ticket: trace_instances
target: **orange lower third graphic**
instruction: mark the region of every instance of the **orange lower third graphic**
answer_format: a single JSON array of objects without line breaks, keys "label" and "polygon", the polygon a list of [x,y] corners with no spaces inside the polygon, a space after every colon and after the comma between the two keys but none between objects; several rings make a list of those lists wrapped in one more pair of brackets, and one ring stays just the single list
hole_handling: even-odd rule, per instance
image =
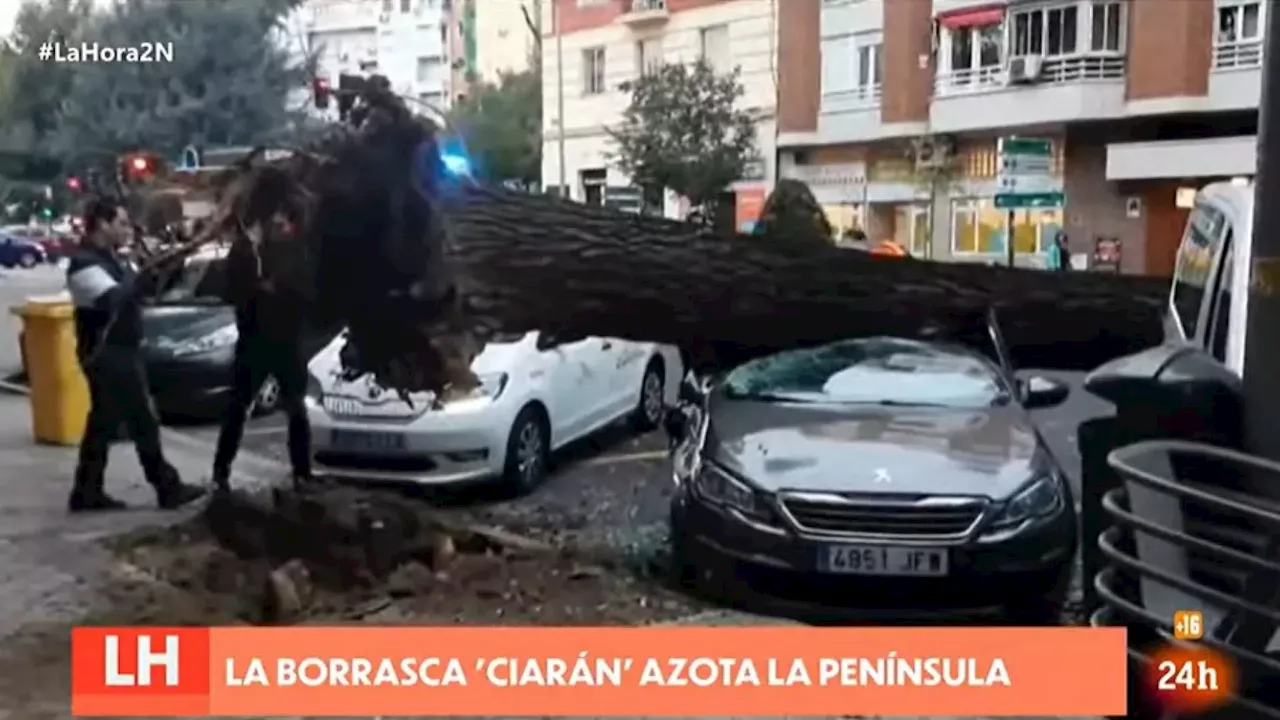
[{"label": "orange lower third graphic", "polygon": [[691,716],[715,707],[716,715],[761,716],[804,715],[1126,715],[1126,632],[1121,628],[827,628],[782,627],[518,628],[296,628],[77,628],[73,633],[72,712],[77,716],[396,716],[400,715],[611,716]]}]

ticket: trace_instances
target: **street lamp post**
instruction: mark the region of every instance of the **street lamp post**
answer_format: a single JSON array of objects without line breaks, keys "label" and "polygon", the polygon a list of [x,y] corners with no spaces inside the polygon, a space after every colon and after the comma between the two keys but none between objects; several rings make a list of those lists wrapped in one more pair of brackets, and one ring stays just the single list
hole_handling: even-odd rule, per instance
[{"label": "street lamp post", "polygon": [[[1253,235],[1251,245],[1249,294],[1243,372],[1245,407],[1246,448],[1249,452],[1273,460],[1280,460],[1280,443],[1275,429],[1280,426],[1280,335],[1275,326],[1280,317],[1280,204],[1273,200],[1280,191],[1280,47],[1275,42],[1280,33],[1280,7],[1264,3],[1266,22],[1258,126],[1257,167],[1254,191]],[[1280,497],[1280,489],[1269,494]]]},{"label": "street lamp post", "polygon": [[556,37],[556,59],[558,92],[557,93],[559,190],[560,197],[568,197],[567,185],[566,152],[565,99],[563,35],[561,20],[561,8],[562,0],[551,0],[553,16],[553,27]]}]

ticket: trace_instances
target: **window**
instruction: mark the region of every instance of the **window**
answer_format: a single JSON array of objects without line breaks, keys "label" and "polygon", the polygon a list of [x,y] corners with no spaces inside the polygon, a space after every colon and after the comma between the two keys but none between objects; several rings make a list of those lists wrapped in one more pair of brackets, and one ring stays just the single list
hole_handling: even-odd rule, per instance
[{"label": "window", "polygon": [[654,72],[664,64],[663,47],[660,38],[650,38],[636,43],[636,66],[639,74],[646,74]]},{"label": "window", "polygon": [[866,91],[878,88],[881,82],[881,69],[882,47],[880,43],[863,45],[858,47],[857,58],[857,86],[860,91]]},{"label": "window", "polygon": [[1214,258],[1221,244],[1227,220],[1222,213],[1207,205],[1198,204],[1191,214],[1183,240],[1178,250],[1171,299],[1171,309],[1185,339],[1193,339],[1196,335],[1205,290]]},{"label": "window", "polygon": [[389,14],[392,10],[392,0],[383,0],[382,5],[382,14]]},{"label": "window", "polygon": [[1091,50],[1098,52],[1120,52],[1122,48],[1122,38],[1123,6],[1121,2],[1095,0],[1090,7],[1091,25],[1090,35],[1091,41]]},{"label": "window", "polygon": [[950,44],[949,62],[951,72],[972,70],[978,68],[999,67],[1002,63],[1002,46],[1004,42],[1004,34],[1003,27],[999,25],[959,28],[948,31],[947,38]]},{"label": "window", "polygon": [[583,59],[582,63],[583,73],[583,95],[589,95],[602,94],[605,90],[605,47],[594,47],[583,50]]},{"label": "window", "polygon": [[729,50],[729,27],[723,24],[704,28],[700,32],[700,57],[717,71],[724,72],[729,70],[730,55]]},{"label": "window", "polygon": [[894,208],[895,217],[894,226],[894,240],[916,257],[929,257],[928,251],[930,242],[929,223],[929,212],[927,206],[919,205],[899,205]]},{"label": "window", "polygon": [[412,0],[400,0],[400,13],[408,13],[412,12]]},{"label": "window", "polygon": [[1217,26],[1216,43],[1220,45],[1258,41],[1261,37],[1261,14],[1262,4],[1257,0],[1250,2],[1234,2],[1224,1],[1219,3]]},{"label": "window", "polygon": [[1078,10],[1075,5],[1061,7],[1026,11],[1013,14],[1012,56],[1040,55],[1055,56],[1075,53],[1077,49],[1078,19]]},{"label": "window", "polygon": [[607,171],[603,169],[587,169],[579,172],[583,193],[583,202],[592,205],[604,205],[604,191],[607,179]]},{"label": "window", "polygon": [[822,209],[832,227],[835,239],[842,239],[849,231],[865,231],[864,214],[864,206],[860,204],[837,204],[835,205],[824,205]]},{"label": "window", "polygon": [[1217,283],[1217,296],[1210,327],[1208,351],[1219,361],[1225,363],[1230,329],[1233,261],[1234,249],[1232,241],[1232,232],[1228,228],[1224,241],[1223,257]]},{"label": "window", "polygon": [[443,65],[443,59],[439,57],[419,57],[417,61],[416,76],[417,83],[424,83],[428,82],[434,78],[442,77],[440,70]]},{"label": "window", "polygon": [[[951,238],[953,254],[991,254],[1004,255],[1007,251],[1006,244],[1008,217],[1008,211],[996,208],[990,198],[953,200]],[[1040,253],[1049,240],[1063,225],[1063,213],[1061,209],[1018,211],[1014,214],[1013,234],[1016,253],[1024,255]]]}]

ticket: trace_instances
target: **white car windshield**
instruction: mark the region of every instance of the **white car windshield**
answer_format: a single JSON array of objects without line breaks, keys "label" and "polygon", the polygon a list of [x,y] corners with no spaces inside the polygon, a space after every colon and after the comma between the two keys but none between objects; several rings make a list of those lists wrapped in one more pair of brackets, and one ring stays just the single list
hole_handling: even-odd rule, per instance
[{"label": "white car windshield", "polygon": [[888,338],[876,338],[840,342],[818,347],[785,352],[748,362],[734,370],[724,379],[723,388],[730,398],[837,404],[866,404],[968,408],[992,407],[1008,402],[1009,394],[1002,380],[986,362],[972,354],[928,343]]}]

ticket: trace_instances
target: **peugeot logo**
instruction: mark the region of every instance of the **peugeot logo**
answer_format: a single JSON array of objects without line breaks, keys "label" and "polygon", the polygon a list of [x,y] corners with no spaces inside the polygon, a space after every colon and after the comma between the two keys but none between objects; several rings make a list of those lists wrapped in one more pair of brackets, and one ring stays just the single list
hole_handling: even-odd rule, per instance
[{"label": "peugeot logo", "polygon": [[892,479],[886,469],[881,468],[876,470],[873,477],[873,482],[878,484],[881,483],[891,483]]}]

